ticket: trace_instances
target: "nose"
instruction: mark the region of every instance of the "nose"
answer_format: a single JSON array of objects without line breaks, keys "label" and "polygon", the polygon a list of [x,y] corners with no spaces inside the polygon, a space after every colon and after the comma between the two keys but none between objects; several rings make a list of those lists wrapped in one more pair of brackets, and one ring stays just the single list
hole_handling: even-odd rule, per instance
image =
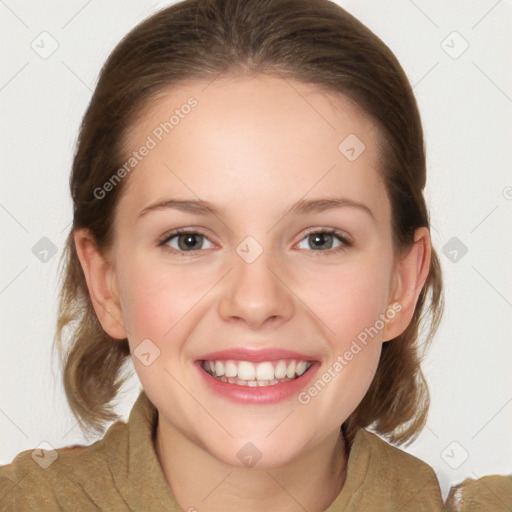
[{"label": "nose", "polygon": [[234,269],[228,275],[219,305],[219,314],[223,320],[231,322],[243,322],[252,330],[259,329],[267,323],[277,324],[286,322],[292,317],[294,310],[293,293],[287,285],[283,270],[276,266],[275,261],[272,256],[264,251],[255,262],[247,263],[235,253],[234,258]]}]

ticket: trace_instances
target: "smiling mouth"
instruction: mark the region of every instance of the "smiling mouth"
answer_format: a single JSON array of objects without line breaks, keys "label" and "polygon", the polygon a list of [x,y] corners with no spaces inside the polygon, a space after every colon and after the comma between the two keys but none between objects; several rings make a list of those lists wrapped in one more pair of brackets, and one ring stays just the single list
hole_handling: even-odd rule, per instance
[{"label": "smiling mouth", "polygon": [[201,369],[215,379],[223,382],[242,386],[255,387],[273,386],[279,384],[295,380],[305,374],[314,362],[295,359],[283,359],[278,361],[264,361],[256,363],[242,360],[233,360],[199,361]]}]

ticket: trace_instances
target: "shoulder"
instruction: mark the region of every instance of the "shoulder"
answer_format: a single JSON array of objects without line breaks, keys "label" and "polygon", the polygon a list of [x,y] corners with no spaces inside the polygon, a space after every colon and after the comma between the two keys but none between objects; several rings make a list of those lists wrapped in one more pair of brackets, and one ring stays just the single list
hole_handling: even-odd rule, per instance
[{"label": "shoulder", "polygon": [[486,512],[490,510],[494,512],[507,512],[511,510],[512,502],[512,475],[505,476],[497,475],[490,475],[475,479],[466,479],[461,483],[451,488],[446,503],[446,512]]},{"label": "shoulder", "polygon": [[366,484],[379,489],[377,495],[386,503],[399,504],[403,512],[410,510],[415,512],[424,510],[430,512],[442,510],[442,496],[436,474],[428,464],[414,456],[390,444],[375,434],[362,428],[357,439],[361,453],[365,453],[365,460]]},{"label": "shoulder", "polygon": [[89,491],[94,483],[105,486],[105,477],[110,474],[108,462],[105,452],[108,444],[113,444],[127,426],[124,422],[117,422],[109,428],[104,438],[88,446],[76,445],[46,450],[40,449],[26,450],[18,454],[11,463],[0,467],[0,510],[40,510],[43,504],[46,511],[51,506],[58,510],[65,503],[73,504],[94,503]]},{"label": "shoulder", "polygon": [[362,435],[365,442],[369,444],[372,454],[375,458],[374,463],[377,463],[381,468],[393,469],[393,473],[403,475],[403,482],[412,483],[416,482],[425,483],[434,479],[437,484],[437,479],[433,470],[427,463],[397,447],[392,445],[375,434],[366,430],[362,430]]}]

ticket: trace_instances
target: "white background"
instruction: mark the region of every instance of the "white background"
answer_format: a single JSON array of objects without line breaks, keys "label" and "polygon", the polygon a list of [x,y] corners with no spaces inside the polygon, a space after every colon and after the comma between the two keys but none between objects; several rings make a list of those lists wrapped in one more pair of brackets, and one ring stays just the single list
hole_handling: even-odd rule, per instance
[{"label": "white background", "polygon": [[[511,32],[512,4],[510,0],[449,1],[403,0],[355,0],[338,2],[375,32],[396,54],[414,87],[423,118],[428,154],[427,198],[431,211],[433,241],[441,256],[445,277],[447,305],[444,320],[423,366],[431,389],[432,403],[428,424],[418,441],[405,449],[430,464],[436,472],[443,491],[467,477],[512,473],[512,329],[512,221],[511,123],[512,101]],[[89,444],[96,439],[84,439],[64,399],[57,360],[52,362],[50,350],[56,322],[57,264],[71,220],[68,180],[78,127],[95,85],[99,69],[117,42],[138,22],[169,2],[75,0],[36,2],[8,0],[0,1],[2,62],[0,70],[1,168],[0,209],[1,241],[0,307],[1,323],[0,400],[0,465],[11,462],[16,454],[46,441],[56,448],[77,443]],[[58,43],[57,51],[44,60],[30,46],[46,30]],[[126,419],[141,386],[135,375],[118,404],[118,413]],[[57,248],[57,254],[43,264],[31,250],[42,237],[48,237]],[[467,253],[454,263],[441,250],[454,236],[467,247]],[[469,48],[455,59],[466,40]]]}]

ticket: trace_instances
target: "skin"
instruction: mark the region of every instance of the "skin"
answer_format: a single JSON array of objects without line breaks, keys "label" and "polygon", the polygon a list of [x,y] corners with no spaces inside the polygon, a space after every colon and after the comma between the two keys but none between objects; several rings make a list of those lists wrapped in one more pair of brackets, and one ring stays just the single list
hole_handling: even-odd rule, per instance
[{"label": "skin", "polygon": [[[196,82],[162,91],[133,126],[125,143],[129,152],[138,149],[157,126],[193,94],[199,104],[139,164],[129,176],[115,214],[115,237],[112,249],[102,256],[87,230],[76,230],[75,243],[98,318],[106,332],[117,339],[128,337],[135,369],[145,391],[160,412],[155,449],[165,477],[183,510],[194,507],[201,511],[242,510],[321,511],[328,507],[343,488],[347,459],[339,427],[361,402],[374,376],[383,343],[401,334],[409,323],[429,268],[431,246],[427,228],[417,229],[413,246],[399,258],[392,249],[391,208],[379,171],[381,162],[379,133],[372,122],[346,98],[299,82],[259,75],[220,78],[209,84]],[[210,351],[241,346],[259,348],[279,347],[304,353],[319,361],[318,378],[327,370],[365,327],[371,326],[395,301],[403,308],[308,405],[299,404],[296,396],[274,405],[237,404],[213,394],[199,377],[193,362]],[[136,219],[146,206],[167,197],[205,200],[224,210],[216,216],[163,208]],[[352,206],[302,214],[285,213],[298,200],[338,196],[365,204],[374,215]],[[177,236],[161,248],[157,240],[168,231],[191,226],[208,238],[197,237],[195,252],[169,253],[169,245],[179,250]],[[336,240],[318,243],[307,236],[312,229],[335,228],[349,236],[354,245],[345,246]],[[365,143],[366,150],[352,163],[337,148],[348,134],[355,134]],[[160,356],[146,367],[132,353],[146,337],[160,349]],[[241,258],[235,248],[249,235],[264,249],[252,264]],[[249,441],[263,454],[254,468],[245,467],[236,454]]]}]

